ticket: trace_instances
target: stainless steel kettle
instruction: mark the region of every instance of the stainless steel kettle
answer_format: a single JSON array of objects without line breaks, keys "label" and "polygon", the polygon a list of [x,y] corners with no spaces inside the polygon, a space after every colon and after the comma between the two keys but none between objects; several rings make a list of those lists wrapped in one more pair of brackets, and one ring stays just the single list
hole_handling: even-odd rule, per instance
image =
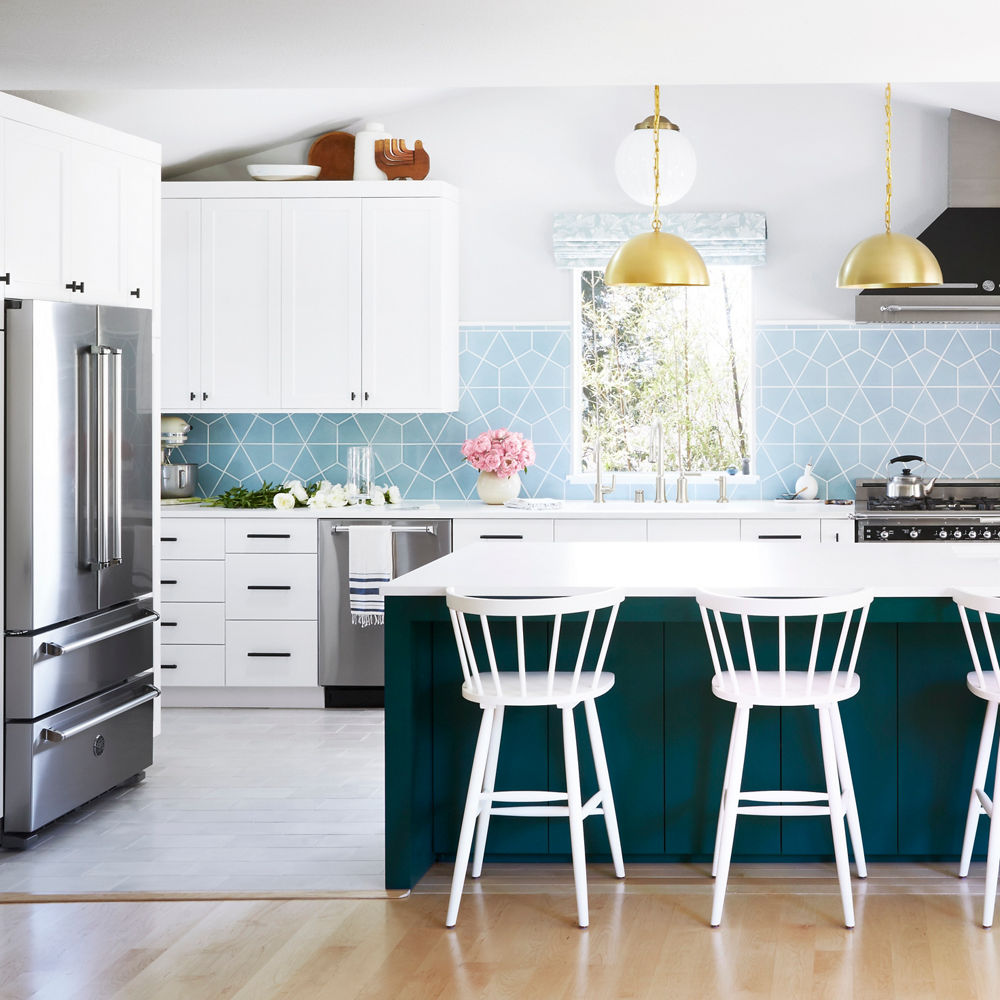
[{"label": "stainless steel kettle", "polygon": [[894,464],[902,463],[904,467],[901,474],[891,475],[887,478],[886,487],[886,496],[891,499],[921,499],[930,495],[936,481],[936,476],[926,480],[920,476],[913,475],[911,470],[907,465],[911,463],[922,463],[926,464],[924,458],[914,455],[903,455],[891,459],[888,464],[890,473]]}]

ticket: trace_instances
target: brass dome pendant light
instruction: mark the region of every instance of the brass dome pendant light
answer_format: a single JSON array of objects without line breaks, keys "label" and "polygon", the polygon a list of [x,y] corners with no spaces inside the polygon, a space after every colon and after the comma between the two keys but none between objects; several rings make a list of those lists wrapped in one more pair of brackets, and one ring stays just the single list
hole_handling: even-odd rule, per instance
[{"label": "brass dome pendant light", "polygon": [[681,237],[662,231],[659,215],[660,179],[660,150],[659,143],[660,121],[659,84],[654,89],[654,209],[651,232],[643,233],[631,238],[619,247],[607,265],[604,278],[605,285],[690,286],[709,285],[707,269],[701,257],[693,246]]},{"label": "brass dome pendant light", "polygon": [[892,190],[891,151],[891,86],[887,84],[885,90],[886,140],[886,160],[885,233],[878,234],[861,241],[846,256],[839,272],[837,286],[843,288],[885,288],[930,286],[942,284],[943,280],[940,266],[931,251],[917,239],[903,234],[891,233],[890,206]]}]

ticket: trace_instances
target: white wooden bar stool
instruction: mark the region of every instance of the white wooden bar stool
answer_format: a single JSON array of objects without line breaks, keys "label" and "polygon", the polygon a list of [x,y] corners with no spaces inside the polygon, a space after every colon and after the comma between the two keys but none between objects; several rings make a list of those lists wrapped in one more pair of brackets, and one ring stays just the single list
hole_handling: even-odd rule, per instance
[{"label": "white wooden bar stool", "polygon": [[[476,837],[472,876],[481,875],[490,816],[568,816],[579,925],[586,928],[589,922],[583,827],[583,818],[603,813],[616,876],[625,875],[612,793],[595,701],[612,688],[615,678],[603,668],[618,609],[625,595],[619,588],[575,596],[539,599],[486,599],[462,596],[449,589],[446,593],[464,679],[462,697],[481,706],[482,715],[457,850],[446,923],[449,928],[456,923],[474,832]],[[554,707],[561,710],[567,791],[494,791],[505,707],[510,706]],[[599,792],[582,803],[573,708],[584,703]],[[546,660],[533,669],[527,665],[523,625],[526,619],[550,619],[553,625]],[[564,615],[587,613],[572,669],[558,669],[557,661]],[[490,620],[513,620],[516,643],[516,664],[499,664]],[[589,646],[597,650],[597,639],[601,640],[594,664],[584,669]],[[476,647],[485,652],[489,669],[481,671],[477,661]],[[607,621],[594,628],[597,611],[609,609]]]},{"label": "white wooden bar stool", "polygon": [[[794,599],[752,598],[705,592],[696,593],[715,671],[711,690],[716,697],[734,703],[735,712],[721,799],[712,873],[715,879],[711,926],[720,925],[738,815],[798,816],[830,815],[835,857],[846,925],[853,928],[855,921],[844,821],[846,817],[859,878],[867,875],[859,820],[838,703],[856,695],[861,683],[854,671],[873,593],[866,589],[840,596]],[[826,784],[826,791],[766,790],[748,791],[741,788],[750,712],[755,706],[812,707],[817,711]],[[787,661],[787,623],[813,624],[808,656],[794,656],[792,668]],[[830,616],[841,617],[834,651],[820,649],[824,621]],[[840,669],[848,645],[851,652],[846,670]],[[830,635],[825,646],[834,646]],[[836,619],[827,625],[837,628]]]},{"label": "white wooden bar stool", "polygon": [[[993,923],[1000,867],[1000,823],[994,819],[994,804],[1000,794],[1000,767],[997,768],[992,799],[987,794],[984,786],[994,742],[998,704],[1000,700],[1000,667],[991,627],[998,624],[997,618],[989,619],[987,615],[1000,616],[1000,597],[955,590],[951,595],[957,604],[975,671],[967,673],[967,686],[974,695],[987,703],[973,779],[960,863],[959,875],[964,878],[968,875],[979,818],[983,815],[990,817],[984,897],[983,927],[991,927]],[[991,669],[988,673],[983,669],[977,637],[981,633],[981,644],[989,659]],[[976,629],[970,624],[968,611],[977,611],[980,628]]]}]

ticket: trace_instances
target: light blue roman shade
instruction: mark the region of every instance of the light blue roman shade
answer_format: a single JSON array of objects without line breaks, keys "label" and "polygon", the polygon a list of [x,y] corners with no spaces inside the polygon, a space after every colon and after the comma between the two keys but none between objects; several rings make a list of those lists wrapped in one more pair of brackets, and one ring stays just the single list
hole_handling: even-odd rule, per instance
[{"label": "light blue roman shade", "polygon": [[[766,263],[766,216],[762,213],[675,213],[661,214],[662,230],[682,237],[696,248],[708,266],[731,265],[757,266]],[[624,241],[651,228],[651,214],[647,212],[635,213],[555,213],[553,229],[553,248],[556,265],[561,268],[604,268],[613,254]]]}]

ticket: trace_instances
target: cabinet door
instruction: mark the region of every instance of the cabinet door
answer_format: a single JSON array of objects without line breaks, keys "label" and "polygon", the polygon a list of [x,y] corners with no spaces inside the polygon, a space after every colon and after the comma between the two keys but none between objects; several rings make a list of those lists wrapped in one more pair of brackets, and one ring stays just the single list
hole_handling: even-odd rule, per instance
[{"label": "cabinet door", "polygon": [[553,519],[525,518],[508,518],[455,519],[453,523],[452,544],[453,550],[481,541],[516,541],[549,542],[553,541]]},{"label": "cabinet door", "polygon": [[362,241],[362,351],[364,407],[381,411],[441,411],[458,409],[457,283],[455,262],[457,254],[455,205],[445,199],[373,199],[364,202]]},{"label": "cabinet door", "polygon": [[651,519],[647,522],[647,540],[654,541],[735,541],[740,540],[740,522],[736,519],[710,518],[691,518],[686,517]]},{"label": "cabinet door", "polygon": [[794,519],[745,519],[741,521],[741,539],[745,541],[801,541],[816,542],[820,541],[820,519],[802,518]]},{"label": "cabinet door", "polygon": [[154,284],[157,220],[159,205],[160,168],[155,163],[128,157],[124,162],[123,195],[123,226],[125,278],[125,299],[131,305],[151,308],[154,303]]},{"label": "cabinet door", "polygon": [[65,205],[65,254],[63,272],[64,284],[76,284],[83,287],[75,292],[74,300],[106,304],[126,304],[123,225],[125,157],[106,149],[81,142],[73,142],[64,177]]},{"label": "cabinet door", "polygon": [[281,250],[280,242],[281,202],[277,199],[207,199],[202,201],[201,322],[201,401],[205,410],[255,410],[280,408],[281,345],[280,332]]},{"label": "cabinet door", "polygon": [[821,520],[821,541],[839,543],[855,543],[855,522],[851,520],[832,519],[828,520]]},{"label": "cabinet door", "polygon": [[165,199],[162,204],[161,319],[161,406],[164,411],[178,410],[183,412],[202,408],[200,345],[201,315],[200,311],[201,279],[201,202],[197,199]]},{"label": "cabinet door", "polygon": [[339,411],[357,409],[362,399],[361,355],[361,202],[356,199],[309,199],[284,200],[282,211],[282,244],[281,405],[286,409]]},{"label": "cabinet door", "polygon": [[27,298],[71,298],[62,282],[64,193],[63,176],[70,148],[69,140],[48,131],[8,120],[4,122],[4,140],[0,158],[0,188],[3,198],[0,208],[3,218],[0,227],[3,243],[0,253],[3,273],[10,275],[4,293]]},{"label": "cabinet door", "polygon": [[631,519],[598,517],[582,519],[555,519],[554,524],[554,540],[558,542],[569,541],[597,541],[602,542],[647,541],[646,522],[641,519]]}]

